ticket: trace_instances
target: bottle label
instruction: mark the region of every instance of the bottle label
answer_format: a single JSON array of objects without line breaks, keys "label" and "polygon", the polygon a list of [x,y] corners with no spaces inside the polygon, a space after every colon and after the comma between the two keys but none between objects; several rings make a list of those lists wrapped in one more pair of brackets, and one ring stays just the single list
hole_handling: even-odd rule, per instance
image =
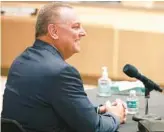
[{"label": "bottle label", "polygon": [[130,108],[137,108],[137,101],[127,101],[127,107]]},{"label": "bottle label", "polygon": [[106,93],[110,92],[110,86],[108,85],[101,85],[103,84],[99,85],[99,92],[102,93]]},{"label": "bottle label", "polygon": [[102,93],[107,93],[112,91],[110,91],[111,89],[109,83],[109,81],[107,80],[102,80],[100,81],[99,82],[99,92]]}]

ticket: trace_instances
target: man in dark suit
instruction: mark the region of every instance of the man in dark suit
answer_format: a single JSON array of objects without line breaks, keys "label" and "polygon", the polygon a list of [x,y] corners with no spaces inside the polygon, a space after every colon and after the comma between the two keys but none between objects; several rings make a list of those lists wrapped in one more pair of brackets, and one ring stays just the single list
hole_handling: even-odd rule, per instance
[{"label": "man in dark suit", "polygon": [[37,18],[36,27],[36,39],[33,45],[25,50],[21,55],[16,58],[10,68],[4,93],[2,117],[16,120],[29,132],[114,132],[119,126],[119,124],[124,122],[125,114],[125,109],[121,103],[117,103],[113,106],[101,106],[97,111],[89,100],[84,90],[81,78],[79,72],[73,67],[65,62],[65,60],[74,54],[80,51],[80,39],[86,34],[74,10],[69,6],[60,4],[52,3],[44,6],[40,11]]}]

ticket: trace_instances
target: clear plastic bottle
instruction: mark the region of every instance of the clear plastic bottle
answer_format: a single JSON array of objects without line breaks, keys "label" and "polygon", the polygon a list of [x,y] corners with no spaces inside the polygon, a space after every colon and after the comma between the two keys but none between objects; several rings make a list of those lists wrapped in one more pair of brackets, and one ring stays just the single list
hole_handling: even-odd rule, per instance
[{"label": "clear plastic bottle", "polygon": [[111,96],[112,95],[111,91],[112,93],[111,88],[112,82],[110,78],[108,78],[108,74],[107,67],[102,67],[102,76],[103,77],[99,78],[98,83],[98,93],[96,93],[100,96],[105,97]]},{"label": "clear plastic bottle", "polygon": [[136,95],[136,91],[135,90],[131,90],[129,96],[128,96],[126,101],[127,103],[128,114],[137,114],[139,109],[139,100],[137,96]]}]

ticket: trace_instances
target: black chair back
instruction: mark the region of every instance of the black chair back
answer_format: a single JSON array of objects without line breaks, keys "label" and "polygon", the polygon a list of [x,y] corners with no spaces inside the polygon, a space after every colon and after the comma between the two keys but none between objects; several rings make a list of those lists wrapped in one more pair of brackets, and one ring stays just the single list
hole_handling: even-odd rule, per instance
[{"label": "black chair back", "polygon": [[25,131],[21,125],[19,125],[21,124],[16,121],[11,119],[1,118],[1,132],[25,132]]}]

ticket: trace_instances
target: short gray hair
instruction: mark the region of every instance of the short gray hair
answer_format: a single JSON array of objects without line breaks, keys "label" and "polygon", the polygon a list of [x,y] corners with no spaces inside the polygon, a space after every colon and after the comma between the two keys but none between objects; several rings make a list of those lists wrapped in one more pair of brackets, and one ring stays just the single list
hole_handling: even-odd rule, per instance
[{"label": "short gray hair", "polygon": [[40,36],[45,35],[48,31],[47,32],[47,27],[49,23],[55,23],[55,21],[57,21],[60,17],[59,9],[65,7],[63,8],[68,8],[72,9],[72,7],[67,4],[66,4],[59,2],[54,2],[47,4],[43,6],[40,10],[38,14],[36,23],[35,28],[35,38],[39,37]]}]

